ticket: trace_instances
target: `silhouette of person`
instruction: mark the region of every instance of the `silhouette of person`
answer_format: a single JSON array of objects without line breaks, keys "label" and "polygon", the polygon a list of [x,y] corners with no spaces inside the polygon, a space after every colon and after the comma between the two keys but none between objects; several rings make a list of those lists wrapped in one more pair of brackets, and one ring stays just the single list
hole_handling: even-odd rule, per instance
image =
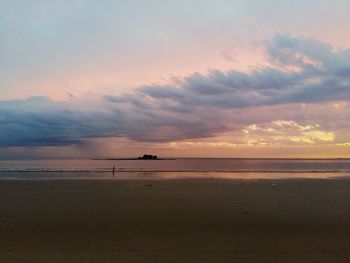
[{"label": "silhouette of person", "polygon": [[113,164],[112,172],[114,178],[115,175],[115,166]]}]

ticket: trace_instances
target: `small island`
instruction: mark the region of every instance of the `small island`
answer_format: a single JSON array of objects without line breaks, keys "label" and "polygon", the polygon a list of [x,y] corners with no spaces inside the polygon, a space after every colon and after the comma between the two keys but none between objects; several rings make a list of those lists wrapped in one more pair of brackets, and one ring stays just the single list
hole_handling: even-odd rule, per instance
[{"label": "small island", "polygon": [[156,160],[159,158],[155,155],[144,154],[141,158],[141,156],[137,158],[140,160]]},{"label": "small island", "polygon": [[136,158],[94,158],[91,160],[177,160],[173,158],[160,158],[156,155],[145,154],[142,156],[140,156]]}]

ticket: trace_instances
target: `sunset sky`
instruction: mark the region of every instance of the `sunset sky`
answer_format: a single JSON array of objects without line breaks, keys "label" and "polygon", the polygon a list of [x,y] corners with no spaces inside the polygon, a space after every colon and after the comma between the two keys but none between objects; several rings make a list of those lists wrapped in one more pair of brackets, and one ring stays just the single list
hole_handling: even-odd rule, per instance
[{"label": "sunset sky", "polygon": [[81,1],[32,1],[0,0],[0,158],[45,157],[129,157],[147,153],[170,157],[350,157],[350,0],[296,0],[292,1],[262,0],[225,0]]}]

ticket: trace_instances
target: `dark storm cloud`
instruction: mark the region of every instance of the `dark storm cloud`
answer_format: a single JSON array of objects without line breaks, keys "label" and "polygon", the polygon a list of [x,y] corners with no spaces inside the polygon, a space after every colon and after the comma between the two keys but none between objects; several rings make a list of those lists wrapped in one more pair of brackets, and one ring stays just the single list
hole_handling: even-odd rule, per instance
[{"label": "dark storm cloud", "polygon": [[[79,102],[54,102],[44,97],[36,97],[21,101],[0,101],[0,146],[47,145],[59,145],[80,144],[90,138],[123,136],[138,141],[155,141],[160,142],[209,137],[225,132],[241,128],[245,125],[285,118],[306,118],[310,121],[322,122],[324,111],[313,112],[313,117],[304,117],[305,112],[300,113],[300,107],[289,107],[288,105],[306,104],[315,105],[341,100],[346,101],[350,99],[350,49],[335,50],[329,45],[315,40],[301,37],[294,37],[278,34],[264,44],[271,66],[253,70],[248,73],[232,70],[225,72],[213,69],[207,74],[196,73],[182,79],[177,79],[165,85],[150,85],[139,87],[130,93],[117,96],[105,95],[102,100],[91,105],[83,105]],[[327,125],[336,119],[327,119]]]},{"label": "dark storm cloud", "polygon": [[44,97],[32,97],[25,100],[0,101],[0,146],[39,146],[48,145],[52,146],[78,144],[84,143],[85,139],[97,137],[105,137],[117,135],[122,132],[118,128],[118,118],[119,116],[118,111],[111,112],[107,114],[102,112],[89,112],[82,109],[78,109],[73,105],[69,103],[59,102],[55,102]]}]

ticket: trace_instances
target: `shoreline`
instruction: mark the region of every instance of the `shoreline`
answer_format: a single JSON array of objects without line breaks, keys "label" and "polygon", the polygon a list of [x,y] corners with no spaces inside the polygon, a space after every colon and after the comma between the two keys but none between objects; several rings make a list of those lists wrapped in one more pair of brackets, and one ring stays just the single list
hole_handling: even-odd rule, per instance
[{"label": "shoreline", "polygon": [[350,172],[267,172],[215,172],[211,171],[197,172],[160,171],[116,171],[113,175],[112,171],[39,171],[0,171],[0,181],[19,181],[23,180],[30,181],[30,180],[37,181],[43,180],[47,181],[54,180],[80,181],[78,180],[115,181],[128,181],[157,180],[229,180],[244,180],[248,181],[257,180],[301,180],[305,179],[310,180],[330,180],[334,179],[341,180],[350,180]]},{"label": "shoreline", "polygon": [[[302,173],[350,173],[350,170],[324,170],[326,171],[318,170],[271,170],[220,170],[155,170],[157,169],[151,170],[133,170],[122,169],[114,171],[117,173],[139,173],[146,172],[169,173],[226,173],[287,173],[285,174],[293,173],[297,173],[295,174]],[[112,169],[106,170],[94,170],[89,170],[0,170],[0,173],[59,173],[108,173],[112,172]]]}]

